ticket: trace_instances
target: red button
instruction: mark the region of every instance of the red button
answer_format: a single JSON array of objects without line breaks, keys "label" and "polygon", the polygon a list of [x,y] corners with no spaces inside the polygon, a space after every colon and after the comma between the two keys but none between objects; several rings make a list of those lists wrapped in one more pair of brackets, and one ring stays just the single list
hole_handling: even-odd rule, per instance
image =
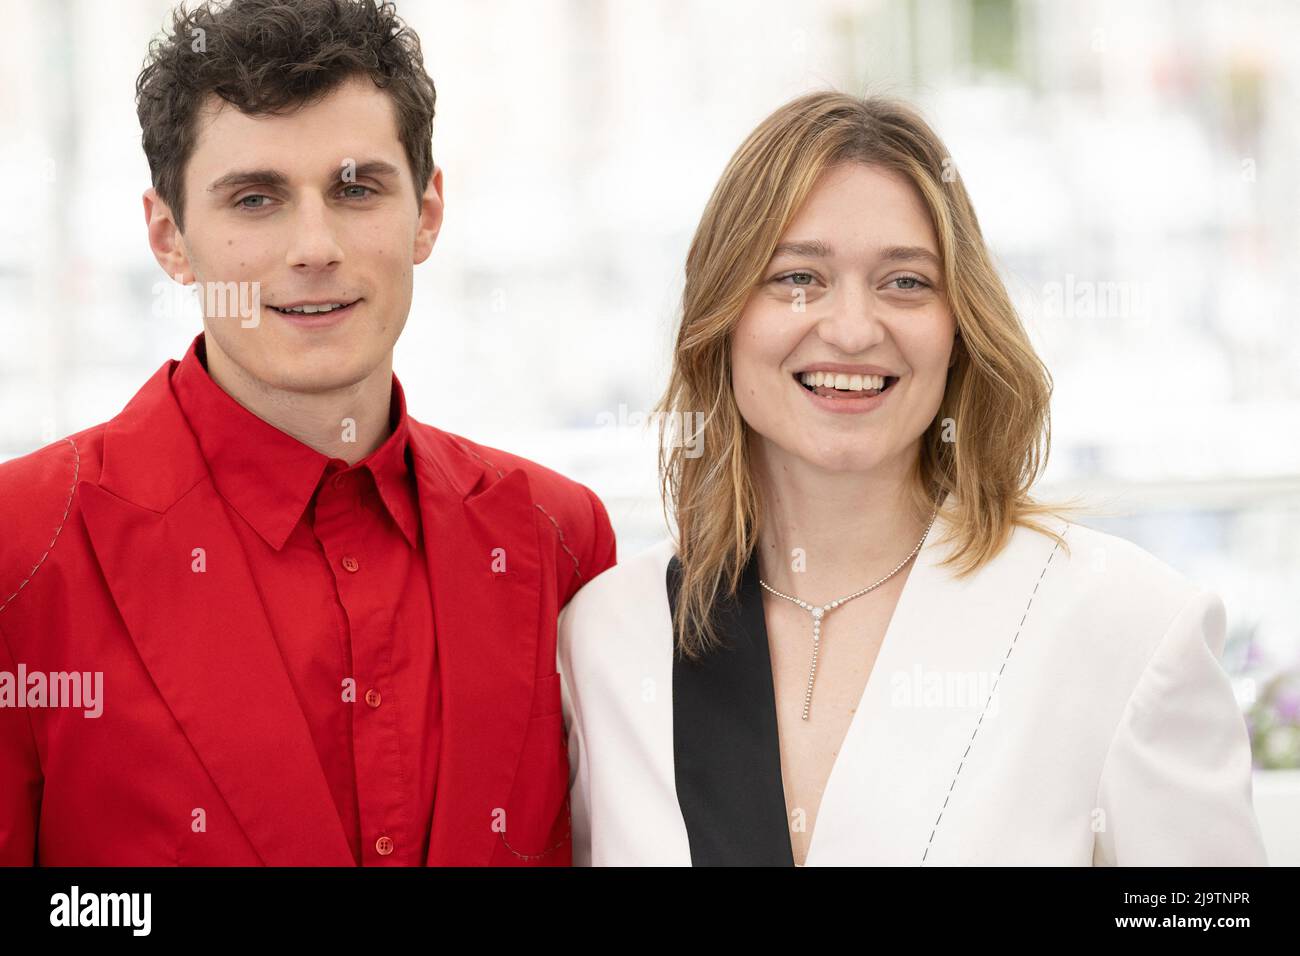
[{"label": "red button", "polygon": [[393,851],[394,847],[393,841],[389,838],[385,836],[378,839],[375,845],[376,851],[382,856],[390,855]]},{"label": "red button", "polygon": [[381,695],[377,690],[371,689],[366,692],[365,697],[366,703],[373,708],[377,708],[380,704],[381,700]]},{"label": "red button", "polygon": [[349,555],[344,557],[342,560],[342,565],[347,571],[355,573],[359,568],[359,563],[355,557]]},{"label": "red button", "polygon": [[336,489],[340,489],[345,486],[347,479],[344,474],[337,474],[333,480],[333,484]]}]

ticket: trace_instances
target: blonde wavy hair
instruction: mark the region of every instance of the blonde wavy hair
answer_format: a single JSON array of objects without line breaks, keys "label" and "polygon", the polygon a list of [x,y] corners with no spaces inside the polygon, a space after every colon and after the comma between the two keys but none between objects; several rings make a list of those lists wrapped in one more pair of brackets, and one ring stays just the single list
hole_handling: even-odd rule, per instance
[{"label": "blonde wavy hair", "polygon": [[[1050,452],[1050,373],[1034,351],[987,250],[973,206],[940,139],[909,104],[883,96],[856,97],[828,90],[796,98],[765,118],[733,155],[705,208],[688,252],[682,310],[669,383],[655,410],[660,424],[659,468],[665,514],[675,524],[681,575],[674,619],[679,651],[694,660],[718,645],[714,613],[719,601],[733,599],[756,543],[764,512],[751,467],[748,429],[734,399],[730,364],[731,336],[780,239],[824,170],[851,161],[898,171],[914,184],[929,211],[938,242],[948,304],[957,326],[954,357],[939,410],[922,437],[914,472],[913,507],[926,518],[941,503],[950,529],[942,540],[955,546],[940,566],[952,566],[960,578],[974,572],[999,553],[1018,524],[1065,542],[1038,517],[1070,511],[1071,505],[1041,503],[1028,495]],[[954,422],[959,440],[946,440],[944,419]]]}]

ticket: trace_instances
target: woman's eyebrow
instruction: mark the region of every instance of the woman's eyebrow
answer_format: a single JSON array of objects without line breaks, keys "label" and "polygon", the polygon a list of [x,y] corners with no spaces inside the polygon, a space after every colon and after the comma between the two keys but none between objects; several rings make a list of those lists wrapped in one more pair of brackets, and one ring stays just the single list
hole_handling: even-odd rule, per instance
[{"label": "woman's eyebrow", "polygon": [[819,258],[827,258],[833,254],[829,246],[819,240],[793,240],[778,244],[773,253],[773,258],[784,256]]},{"label": "woman's eyebrow", "polygon": [[[784,256],[812,258],[828,258],[834,255],[833,249],[822,240],[794,240],[780,243],[775,248],[773,258]],[[879,250],[878,255],[883,260],[891,262],[925,260],[937,267],[942,266],[939,258],[934,252],[924,246],[889,246]]]},{"label": "woman's eyebrow", "polygon": [[924,260],[929,262],[936,267],[942,267],[939,257],[926,247],[916,246],[891,246],[880,250],[880,257],[887,261],[901,261]]}]

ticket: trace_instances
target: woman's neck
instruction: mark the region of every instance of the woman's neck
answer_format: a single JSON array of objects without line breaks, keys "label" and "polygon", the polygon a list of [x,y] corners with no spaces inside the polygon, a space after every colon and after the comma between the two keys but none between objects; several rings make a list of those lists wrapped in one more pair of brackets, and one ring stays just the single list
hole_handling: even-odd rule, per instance
[{"label": "woman's neck", "polygon": [[827,472],[800,460],[759,453],[757,471],[764,516],[758,536],[761,576],[773,588],[811,603],[824,604],[872,584],[895,569],[916,546],[931,518],[915,514],[912,467],[905,461],[886,463],[871,472]]}]

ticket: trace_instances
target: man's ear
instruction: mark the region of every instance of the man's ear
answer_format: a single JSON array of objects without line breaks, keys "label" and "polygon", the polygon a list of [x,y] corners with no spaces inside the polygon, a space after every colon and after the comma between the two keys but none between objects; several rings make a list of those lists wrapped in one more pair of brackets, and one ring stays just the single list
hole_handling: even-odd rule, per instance
[{"label": "man's ear", "polygon": [[172,278],[183,285],[188,285],[196,281],[180,229],[168,204],[150,187],[144,192],[142,199],[150,248],[161,268]]},{"label": "man's ear", "polygon": [[425,261],[429,256],[440,231],[443,219],[443,182],[442,169],[436,165],[421,199],[419,225],[413,248],[413,263],[418,265]]}]

